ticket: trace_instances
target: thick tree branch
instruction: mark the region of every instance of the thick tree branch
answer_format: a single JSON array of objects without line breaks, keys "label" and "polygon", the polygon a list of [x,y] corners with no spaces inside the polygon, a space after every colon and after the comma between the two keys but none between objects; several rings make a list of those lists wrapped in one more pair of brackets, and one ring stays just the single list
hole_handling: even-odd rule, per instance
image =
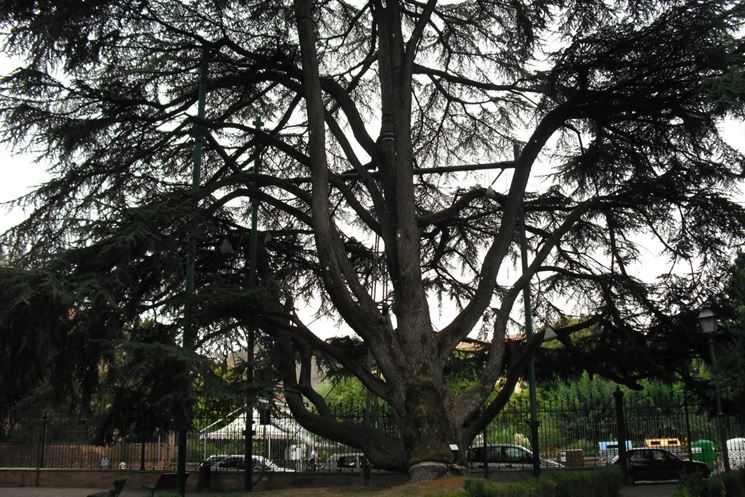
[{"label": "thick tree branch", "polygon": [[512,91],[538,93],[543,93],[544,89],[522,86],[518,83],[506,84],[497,84],[479,81],[475,80],[449,72],[424,66],[419,64],[414,64],[414,73],[435,76],[447,81],[473,88],[490,91]]},{"label": "thick tree branch", "polygon": [[282,376],[283,385],[286,399],[294,418],[305,428],[315,433],[363,450],[375,465],[382,468],[397,471],[406,470],[406,464],[404,459],[402,442],[391,437],[379,430],[361,424],[340,422],[325,416],[311,412],[305,405],[302,399],[301,390],[297,381],[294,349],[291,335],[285,332],[278,332],[275,344],[275,356],[278,368]]},{"label": "thick tree branch", "polygon": [[[373,375],[363,364],[356,362],[341,350],[320,338],[302,322],[296,314],[278,313],[268,312],[267,316],[273,326],[282,327],[292,333],[293,338],[300,340],[308,344],[313,348],[327,355],[339,363],[350,373],[357,377],[370,392],[382,399],[391,402],[392,398],[387,383]],[[378,363],[383,365],[381,369],[390,369],[384,358]]]},{"label": "thick tree branch", "polygon": [[444,361],[454,346],[469,333],[489,304],[496,285],[496,276],[503,260],[507,253],[512,242],[515,228],[524,193],[534,160],[548,139],[562,124],[571,108],[571,104],[565,104],[549,112],[539,124],[522,152],[512,180],[509,192],[505,201],[501,225],[484,259],[478,285],[474,296],[464,309],[438,335],[438,346],[440,353],[440,361]]},{"label": "thick tree branch", "polygon": [[460,212],[469,206],[473,200],[480,198],[493,198],[499,201],[504,201],[505,197],[488,188],[479,187],[470,190],[463,194],[449,207],[440,211],[431,213],[424,215],[418,217],[418,227],[423,228],[429,225],[436,225],[450,221]]},{"label": "thick tree branch", "polygon": [[[327,290],[340,313],[351,327],[363,338],[379,337],[387,335],[385,320],[366,291],[360,284],[354,271],[348,263],[343,244],[331,219],[329,200],[329,175],[325,144],[325,112],[321,95],[322,90],[315,44],[315,24],[312,17],[311,0],[294,0],[303,67],[303,86],[308,117],[309,137],[309,154],[311,158],[312,188],[312,218],[315,231],[315,241],[321,263],[321,273]],[[357,298],[350,296],[348,284]]]}]

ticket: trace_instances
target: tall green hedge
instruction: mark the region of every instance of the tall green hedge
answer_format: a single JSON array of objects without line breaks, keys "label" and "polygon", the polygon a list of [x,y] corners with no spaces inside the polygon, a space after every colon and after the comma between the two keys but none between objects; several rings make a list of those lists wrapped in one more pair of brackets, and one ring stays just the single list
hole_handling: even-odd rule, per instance
[{"label": "tall green hedge", "polygon": [[615,467],[608,467],[591,470],[575,471],[556,471],[548,472],[536,480],[516,483],[493,483],[482,480],[466,480],[464,487],[466,497],[617,497],[621,486],[621,474],[619,469]]}]

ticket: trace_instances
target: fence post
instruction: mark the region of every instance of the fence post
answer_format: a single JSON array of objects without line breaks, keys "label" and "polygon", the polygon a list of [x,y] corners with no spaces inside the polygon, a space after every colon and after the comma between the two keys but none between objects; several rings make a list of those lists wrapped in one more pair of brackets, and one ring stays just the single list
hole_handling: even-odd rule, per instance
[{"label": "fence post", "polygon": [[688,450],[689,460],[693,461],[693,453],[691,444],[692,440],[691,432],[690,419],[688,407],[687,385],[683,377],[683,394],[684,410],[686,429],[687,444]]},{"label": "fence post", "polygon": [[130,464],[128,455],[129,451],[127,441],[126,442],[126,436],[121,438],[119,450],[119,463],[111,467],[121,468],[122,461],[128,465]]},{"label": "fence post", "polygon": [[484,475],[485,479],[488,479],[488,473],[489,475],[488,466],[488,446],[487,433],[488,423],[484,426],[483,433],[483,465]]},{"label": "fence post", "polygon": [[47,427],[48,421],[47,413],[45,411],[42,416],[42,431],[40,445],[38,453],[36,469],[35,481],[35,485],[37,488],[40,484],[40,470],[44,465],[45,452],[46,438]]},{"label": "fence post", "polygon": [[617,387],[613,395],[615,400],[616,419],[617,429],[617,437],[619,460],[620,465],[622,470],[623,482],[628,484],[628,466],[626,448],[626,442],[625,419],[623,403],[624,394],[617,385]]}]

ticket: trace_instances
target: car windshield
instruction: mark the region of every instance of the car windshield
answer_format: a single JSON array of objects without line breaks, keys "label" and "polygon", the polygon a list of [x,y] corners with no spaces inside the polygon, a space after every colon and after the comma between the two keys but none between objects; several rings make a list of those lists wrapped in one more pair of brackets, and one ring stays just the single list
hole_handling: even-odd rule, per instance
[{"label": "car windshield", "polygon": [[341,467],[355,467],[357,463],[357,456],[343,456],[338,459],[338,466]]},{"label": "car windshield", "polygon": [[505,447],[505,458],[507,462],[520,463],[531,462],[532,458],[531,454],[526,450],[520,448],[514,447]]},{"label": "car windshield", "polygon": [[474,447],[468,450],[468,461],[480,463],[484,462],[495,463],[530,463],[532,460],[532,453],[525,448],[517,446],[509,446],[495,445],[497,446],[479,447]]},{"label": "car windshield", "polygon": [[656,461],[669,461],[677,459],[677,457],[670,453],[665,451],[659,450],[656,450],[652,451],[652,459]]}]

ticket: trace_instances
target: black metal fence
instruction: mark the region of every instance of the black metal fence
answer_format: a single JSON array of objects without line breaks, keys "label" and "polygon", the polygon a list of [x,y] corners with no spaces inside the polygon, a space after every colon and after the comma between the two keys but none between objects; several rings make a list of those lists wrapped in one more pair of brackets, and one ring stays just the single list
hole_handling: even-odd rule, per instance
[{"label": "black metal fence", "polygon": [[[705,460],[722,469],[722,445],[719,435],[716,417],[702,405],[682,401],[663,405],[653,405],[638,403],[633,398],[622,401],[621,408],[627,447],[662,447],[684,458]],[[606,406],[589,408],[542,405],[538,411],[538,437],[541,458],[555,460],[563,464],[591,466],[608,464],[618,453],[618,419],[615,405],[612,399]],[[486,430],[486,443],[510,443],[530,447],[530,410],[527,404],[502,412]],[[732,468],[745,467],[745,439],[732,443],[745,436],[745,416],[739,415],[724,416],[726,437],[730,442],[729,458]],[[582,458],[578,461],[566,460],[568,455]],[[701,453],[709,446],[712,451],[709,455]],[[483,443],[483,438],[478,438],[473,444]]]},{"label": "black metal fence", "polygon": [[[177,456],[176,434],[171,432],[158,432],[143,438],[124,438],[107,445],[94,445],[95,425],[91,420],[61,416],[26,416],[23,422],[5,426],[0,437],[0,468],[105,468],[175,470]],[[538,412],[538,437],[541,458],[555,460],[567,465],[604,465],[617,453],[618,425],[613,398],[604,404],[590,408],[540,404]],[[710,446],[712,463],[721,467],[721,445],[717,429],[717,419],[700,406],[680,401],[667,405],[639,405],[626,398],[622,408],[628,447],[664,447],[685,457],[702,458]],[[305,430],[288,414],[274,414],[268,418],[255,413],[252,426],[253,453],[279,467],[299,471],[362,471],[360,450],[319,437]],[[203,428],[188,435],[187,460],[191,470],[195,470],[200,462],[217,455],[243,454],[246,441],[246,421],[244,413],[236,413],[230,417],[200,424]],[[527,404],[515,404],[500,413],[473,444],[507,443],[530,447],[530,411]],[[389,414],[355,412],[339,414],[340,418],[361,420],[395,434],[395,421]],[[745,438],[745,416],[725,416],[725,429],[728,439]],[[745,447],[741,450],[730,450],[731,467],[745,467]]]}]

